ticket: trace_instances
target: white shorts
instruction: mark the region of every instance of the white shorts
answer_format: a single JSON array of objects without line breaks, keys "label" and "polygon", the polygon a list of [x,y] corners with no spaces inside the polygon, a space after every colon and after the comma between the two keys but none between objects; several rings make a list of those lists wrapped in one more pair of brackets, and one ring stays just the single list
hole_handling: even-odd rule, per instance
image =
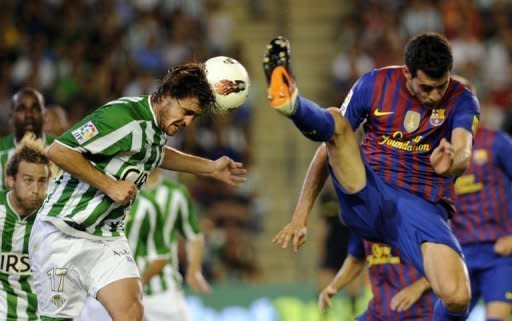
[{"label": "white shorts", "polygon": [[143,298],[144,312],[144,320],[149,321],[189,321],[190,319],[185,298],[181,290],[170,290],[165,292],[156,294],[149,296],[145,294]]},{"label": "white shorts", "polygon": [[60,318],[72,318],[78,316],[83,309],[87,296],[95,297],[98,290],[113,282],[127,278],[140,278],[139,273],[128,245],[127,239],[123,238],[111,240],[92,240],[74,237],[63,233],[52,224],[36,218],[31,234],[29,244],[29,252],[30,262],[33,274],[34,286],[38,301],[38,311],[41,316]]}]

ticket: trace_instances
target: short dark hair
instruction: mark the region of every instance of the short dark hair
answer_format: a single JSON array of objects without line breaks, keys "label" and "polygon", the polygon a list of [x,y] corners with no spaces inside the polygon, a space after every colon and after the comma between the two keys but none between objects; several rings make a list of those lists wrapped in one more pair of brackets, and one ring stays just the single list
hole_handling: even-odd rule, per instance
[{"label": "short dark hair", "polygon": [[45,107],[45,104],[43,95],[37,90],[33,88],[29,87],[24,87],[19,90],[12,96],[11,103],[11,107],[14,112],[15,110],[17,105],[16,101],[18,100],[21,95],[31,95],[35,97],[38,101],[42,109]]},{"label": "short dark hair", "polygon": [[50,171],[50,162],[46,156],[46,149],[42,140],[37,138],[33,133],[29,132],[23,138],[18,144],[16,148],[15,154],[10,158],[6,168],[6,175],[12,177],[16,177],[19,167],[20,161],[25,161],[29,163],[33,163],[47,165]]},{"label": "short dark hair", "polygon": [[417,74],[417,70],[421,70],[428,76],[432,78],[440,78],[452,69],[453,59],[451,46],[446,38],[440,34],[432,32],[426,32],[418,35],[409,40],[405,49],[405,64],[414,78]]},{"label": "short dark hair", "polygon": [[214,93],[206,77],[206,71],[203,63],[189,63],[176,66],[169,71],[157,89],[152,95],[152,99],[159,102],[163,96],[170,96],[176,99],[181,99],[186,98],[197,97],[202,111],[209,113],[215,112],[216,106]]}]

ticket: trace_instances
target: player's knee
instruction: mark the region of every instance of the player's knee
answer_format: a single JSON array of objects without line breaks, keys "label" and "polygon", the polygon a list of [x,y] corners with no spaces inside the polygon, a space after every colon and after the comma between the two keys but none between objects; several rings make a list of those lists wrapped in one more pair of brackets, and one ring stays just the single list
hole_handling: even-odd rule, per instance
[{"label": "player's knee", "polygon": [[144,312],[144,308],[142,303],[140,299],[136,299],[132,300],[131,304],[125,306],[122,310],[117,313],[116,317],[113,317],[113,321],[143,321]]},{"label": "player's knee", "polygon": [[469,288],[465,286],[460,286],[447,291],[443,291],[440,295],[441,299],[446,307],[450,311],[462,311],[466,310],[470,303],[471,297],[471,293]]},{"label": "player's knee", "polygon": [[339,108],[331,107],[327,109],[328,111],[332,116],[335,124],[333,137],[338,136],[342,136],[346,135],[347,131],[352,131],[351,125],[347,119],[341,115]]}]

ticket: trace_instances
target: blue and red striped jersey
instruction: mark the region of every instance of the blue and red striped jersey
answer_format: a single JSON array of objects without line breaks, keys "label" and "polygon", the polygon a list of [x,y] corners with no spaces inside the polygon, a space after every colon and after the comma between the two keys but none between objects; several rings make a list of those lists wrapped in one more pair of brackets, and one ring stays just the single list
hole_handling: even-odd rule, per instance
[{"label": "blue and red striped jersey", "polygon": [[455,185],[457,215],[452,219],[452,228],[456,236],[462,244],[477,242],[494,241],[503,236],[512,234],[512,206],[510,201],[512,197],[512,138],[505,133],[488,129],[480,128],[475,138],[472,159],[470,167],[464,174],[456,180]]},{"label": "blue and red striped jersey", "polygon": [[367,164],[388,184],[408,191],[432,202],[437,202],[442,199],[451,199],[453,178],[442,177],[435,173],[429,159],[433,149],[445,138],[450,141],[452,131],[456,128],[463,128],[471,132],[477,126],[479,114],[479,104],[475,96],[458,81],[451,79],[445,94],[437,109],[425,107],[407,89],[402,66],[393,66],[375,70],[362,76],[354,85],[340,108],[342,113],[349,121],[354,130],[365,120],[364,127],[366,134],[361,145]]},{"label": "blue and red striped jersey", "polygon": [[369,242],[352,233],[349,245],[349,254],[358,259],[366,259],[373,296],[369,303],[366,315],[366,320],[420,321],[433,321],[433,308],[437,298],[431,290],[424,292],[420,299],[407,310],[403,312],[391,311],[390,304],[393,296],[403,289],[422,277],[422,275],[415,269],[413,265],[403,260],[399,253],[398,249],[387,244]]}]

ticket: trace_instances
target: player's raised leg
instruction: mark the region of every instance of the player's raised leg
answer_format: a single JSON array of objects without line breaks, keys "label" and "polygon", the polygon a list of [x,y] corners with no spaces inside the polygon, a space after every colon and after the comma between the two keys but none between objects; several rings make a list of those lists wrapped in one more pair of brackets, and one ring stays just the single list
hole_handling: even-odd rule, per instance
[{"label": "player's raised leg", "polygon": [[139,278],[126,278],[111,283],[99,290],[97,294],[97,299],[105,308],[111,316],[113,321],[139,321],[143,319],[142,292],[142,286]]},{"label": "player's raised leg", "polygon": [[444,244],[426,242],[422,244],[421,249],[423,254],[424,270],[434,292],[440,299],[436,303],[434,310],[435,320],[446,320],[451,321],[466,320],[466,318],[471,297],[471,293],[468,273],[464,262],[460,255],[452,248]]},{"label": "player's raised leg", "polygon": [[291,54],[290,45],[287,39],[280,36],[272,40],[268,43],[264,53],[263,66],[268,86],[268,101],[270,106],[291,119],[299,130],[308,138],[314,141],[322,141],[326,142],[329,163],[335,176],[346,192],[350,194],[355,193],[362,189],[366,183],[365,171],[356,137],[350,123],[341,114],[339,108],[322,108],[315,103],[299,95],[295,80],[291,70],[290,63]]}]

